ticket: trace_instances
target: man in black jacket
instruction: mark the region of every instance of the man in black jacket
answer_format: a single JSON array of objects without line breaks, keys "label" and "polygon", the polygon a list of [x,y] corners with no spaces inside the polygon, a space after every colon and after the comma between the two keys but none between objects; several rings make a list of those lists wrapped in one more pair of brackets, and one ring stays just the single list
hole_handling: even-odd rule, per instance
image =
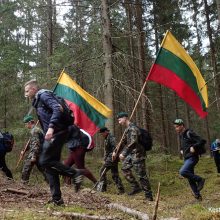
[{"label": "man in black jacket", "polygon": [[8,179],[13,179],[12,173],[11,172],[9,168],[7,167],[5,157],[7,152],[6,151],[4,145],[4,141],[3,137],[4,138],[2,133],[1,132],[0,130],[0,170],[2,170],[4,172]]},{"label": "man in black jacket", "polygon": [[31,80],[24,85],[25,89],[25,97],[28,97],[31,101],[36,110],[40,124],[45,134],[45,139],[43,144],[43,148],[39,160],[40,165],[44,168],[48,179],[52,196],[52,200],[48,201],[56,205],[61,205],[64,203],[61,195],[59,174],[60,175],[68,176],[72,178],[75,185],[75,190],[78,191],[82,180],[82,170],[74,169],[67,166],[60,162],[61,156],[62,146],[68,141],[69,133],[70,132],[68,128],[72,123],[73,125],[73,121],[69,120],[69,116],[65,114],[65,106],[62,106],[55,95],[51,92],[47,90],[40,90],[36,80]]},{"label": "man in black jacket", "polygon": [[186,129],[184,123],[182,119],[176,119],[173,123],[176,131],[179,135],[181,148],[181,151],[180,151],[184,158],[184,163],[179,172],[181,176],[187,178],[194,195],[194,197],[198,200],[202,200],[202,197],[200,193],[204,185],[205,181],[205,179],[199,176],[194,174],[194,169],[199,160],[199,155],[197,152],[199,151],[199,147],[203,144],[203,139],[190,129]]}]

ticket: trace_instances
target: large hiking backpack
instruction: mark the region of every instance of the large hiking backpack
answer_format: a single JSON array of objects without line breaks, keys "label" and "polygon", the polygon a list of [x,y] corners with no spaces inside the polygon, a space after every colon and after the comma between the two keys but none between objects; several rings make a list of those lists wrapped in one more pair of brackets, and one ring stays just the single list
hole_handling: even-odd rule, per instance
[{"label": "large hiking backpack", "polygon": [[139,128],[140,132],[139,139],[139,143],[144,147],[145,151],[150,151],[152,148],[153,144],[153,140],[151,134],[146,130],[142,128]]},{"label": "large hiking backpack", "polygon": [[[198,155],[201,155],[206,153],[206,148],[205,146],[207,142],[206,140],[202,138],[198,136],[200,138],[201,138],[201,144],[198,146],[197,147],[195,150]],[[191,140],[192,140],[192,144],[191,142],[192,145],[194,140],[195,141],[193,138],[195,138],[193,134],[192,136],[193,131],[189,129],[188,130],[186,133],[187,138]]]},{"label": "large hiking backpack", "polygon": [[12,134],[8,132],[3,132],[2,134],[1,132],[0,141],[0,149],[6,152],[11,152],[14,146],[14,138]]},{"label": "large hiking backpack", "polygon": [[92,138],[91,135],[84,130],[79,128],[78,126],[74,125],[73,125],[68,128],[70,129],[69,131],[70,135],[68,139],[69,139],[67,145],[70,150],[74,150],[76,148],[81,146],[82,147],[86,148],[87,151],[91,151],[95,146]]},{"label": "large hiking backpack", "polygon": [[[74,122],[74,116],[72,111],[69,107],[64,99],[64,98],[61,97],[57,95],[51,91],[49,90],[42,89],[38,91],[36,100],[34,104],[34,107],[43,107],[45,106],[43,102],[40,99],[41,94],[45,92],[47,92],[51,94],[51,96],[53,96],[61,106],[63,110],[63,114],[65,123],[69,125],[72,125]],[[50,111],[49,108],[48,111]]]}]

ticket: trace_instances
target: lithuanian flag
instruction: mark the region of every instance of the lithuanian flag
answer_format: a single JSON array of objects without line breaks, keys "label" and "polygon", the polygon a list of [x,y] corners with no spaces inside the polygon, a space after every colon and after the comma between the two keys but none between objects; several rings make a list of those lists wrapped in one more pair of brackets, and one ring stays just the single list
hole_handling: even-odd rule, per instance
[{"label": "lithuanian flag", "polygon": [[112,111],[106,106],[100,102],[80,87],[75,81],[71,79],[69,75],[62,71],[62,72],[57,82],[57,84],[54,90],[54,93],[61,97],[63,97],[73,112],[74,113],[75,121],[74,123],[78,125],[78,126],[86,131],[91,135],[94,135],[99,129],[105,125],[105,121],[112,115]]},{"label": "lithuanian flag", "polygon": [[204,118],[207,114],[206,110],[208,106],[208,100],[207,87],[205,82],[199,70],[194,62],[184,49],[171,33],[168,30],[163,40],[159,51],[156,58],[155,62],[152,66],[146,80],[154,81],[167,87],[175,91],[177,94],[179,96],[195,110],[200,117]]}]

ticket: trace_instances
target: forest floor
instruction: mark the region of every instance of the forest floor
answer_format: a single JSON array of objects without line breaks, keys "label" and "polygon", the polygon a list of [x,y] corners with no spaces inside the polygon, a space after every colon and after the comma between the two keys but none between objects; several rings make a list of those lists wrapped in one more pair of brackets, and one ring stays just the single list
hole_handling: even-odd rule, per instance
[{"label": "forest floor", "polygon": [[[0,219],[32,220],[33,219],[41,220],[60,219],[104,219],[148,219],[152,220],[155,207],[155,201],[151,202],[145,200],[143,192],[133,196],[128,196],[126,193],[122,195],[116,195],[117,191],[109,173],[109,183],[107,193],[102,193],[91,191],[92,185],[89,181],[85,179],[82,189],[79,193],[74,193],[73,187],[62,185],[63,198],[65,202],[65,206],[56,206],[46,203],[50,198],[49,188],[46,183],[42,182],[40,175],[37,170],[34,170],[30,185],[26,186],[22,185],[19,180],[7,180],[0,175]],[[220,220],[220,175],[217,174],[213,159],[208,156],[201,158],[199,163],[196,168],[196,173],[206,178],[205,188],[202,191],[203,200],[199,201],[195,200],[185,179],[179,177],[178,171],[182,164],[182,161],[176,157],[175,158],[169,155],[160,155],[157,154],[148,156],[147,163],[148,171],[155,198],[156,197],[158,185],[160,181],[160,196],[159,205],[157,213],[157,219],[200,220]],[[97,177],[99,168],[90,165],[94,163],[92,157],[88,157],[87,164]],[[122,177],[127,193],[131,188]],[[120,206],[128,212],[120,211]],[[136,216],[128,213],[132,211]]]}]

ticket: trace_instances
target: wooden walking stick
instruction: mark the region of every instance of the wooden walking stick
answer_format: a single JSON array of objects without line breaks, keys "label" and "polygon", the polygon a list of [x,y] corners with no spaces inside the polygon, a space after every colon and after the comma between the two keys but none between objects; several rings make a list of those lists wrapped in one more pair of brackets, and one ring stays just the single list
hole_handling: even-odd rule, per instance
[{"label": "wooden walking stick", "polygon": [[157,212],[159,204],[160,194],[160,183],[159,181],[158,186],[157,194],[156,198],[154,211],[152,220],[156,220],[157,218]]},{"label": "wooden walking stick", "polygon": [[19,160],[17,161],[16,168],[17,169],[20,163],[23,159],[26,152],[30,143],[31,138],[29,138],[29,139],[25,146],[22,150],[20,154]]},{"label": "wooden walking stick", "polygon": [[[31,138],[30,137],[26,144],[24,148],[22,150],[20,154],[19,160],[18,161],[16,165],[16,169],[17,169],[20,163],[23,159],[26,152],[30,143]],[[30,114],[33,109],[33,107],[31,107],[28,113],[28,116]],[[34,126],[38,125],[39,121],[40,120],[38,120]]]}]

